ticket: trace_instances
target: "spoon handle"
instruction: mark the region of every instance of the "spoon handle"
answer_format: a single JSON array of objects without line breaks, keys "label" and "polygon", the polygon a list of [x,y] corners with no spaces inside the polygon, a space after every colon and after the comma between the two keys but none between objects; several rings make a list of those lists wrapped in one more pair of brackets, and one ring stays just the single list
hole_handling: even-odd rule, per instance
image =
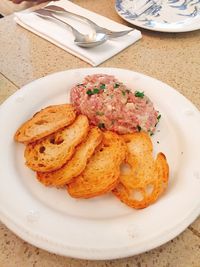
[{"label": "spoon handle", "polygon": [[62,14],[64,13],[78,18],[88,23],[92,26],[95,27],[99,27],[96,23],[89,19],[83,16],[69,11],[61,7],[53,5],[48,5],[50,6],[45,6],[44,9],[50,11],[56,12]]},{"label": "spoon handle", "polygon": [[63,20],[53,15],[50,11],[42,9],[38,9],[40,10],[36,10],[33,12],[42,17],[46,17],[51,18],[60,22],[68,26],[76,38],[78,37],[81,38],[82,36],[82,34],[77,30],[69,24]]}]

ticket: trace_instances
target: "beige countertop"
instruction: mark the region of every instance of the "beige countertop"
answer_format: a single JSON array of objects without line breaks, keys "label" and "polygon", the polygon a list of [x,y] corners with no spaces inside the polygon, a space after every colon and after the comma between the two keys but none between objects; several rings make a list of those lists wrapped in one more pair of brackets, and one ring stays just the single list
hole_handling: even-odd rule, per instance
[{"label": "beige countertop", "polygon": [[[100,65],[102,67],[115,67],[129,69],[135,71],[140,72],[158,79],[168,84],[184,95],[190,100],[200,109],[200,51],[199,47],[200,41],[200,31],[196,31],[188,33],[177,33],[173,34],[153,32],[142,30],[143,38],[139,41],[122,52]],[[126,267],[152,267],[156,266],[163,267],[200,267],[200,218],[199,218],[176,238],[158,248],[143,254],[128,258],[106,261],[90,261],[73,259],[52,254],[26,243],[11,232],[2,224],[0,224],[0,267],[36,267],[67,266],[109,267],[113,266]],[[0,90],[0,104],[10,95],[24,85],[31,81],[51,73],[73,68],[90,67],[88,64],[57,47],[22,28],[14,23],[13,16],[9,16],[0,20]],[[116,13],[114,9],[114,0],[76,0],[74,2],[95,12],[100,13],[116,21],[126,24]]]}]

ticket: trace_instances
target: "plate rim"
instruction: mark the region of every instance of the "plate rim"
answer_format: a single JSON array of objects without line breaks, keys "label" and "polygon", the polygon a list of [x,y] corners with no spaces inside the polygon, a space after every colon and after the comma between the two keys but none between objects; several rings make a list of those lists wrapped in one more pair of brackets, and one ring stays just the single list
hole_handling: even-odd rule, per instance
[{"label": "plate rim", "polygon": [[[105,256],[105,251],[96,250],[82,249],[81,253],[77,249],[71,248],[70,253],[68,248],[62,247],[55,243],[48,241],[48,246],[46,240],[41,236],[35,236],[13,221],[0,211],[0,220],[5,224],[7,228],[19,237],[30,244],[51,253],[56,253],[57,255],[76,258],[76,259],[89,260],[112,260],[129,257],[139,255],[137,254],[145,253],[159,247],[160,246],[165,244],[171,240],[175,238],[185,230],[186,230],[186,227],[198,217],[200,213],[200,207],[195,209],[191,213],[190,218],[186,218],[181,224],[181,227],[176,227],[166,235],[160,236],[157,241],[152,246],[150,239],[147,247],[145,250],[142,248],[135,249],[134,254],[132,251],[132,247],[127,249],[127,248],[121,252],[117,251],[117,256],[112,254],[107,254],[107,252]],[[108,248],[108,253],[110,253],[109,250]]]}]

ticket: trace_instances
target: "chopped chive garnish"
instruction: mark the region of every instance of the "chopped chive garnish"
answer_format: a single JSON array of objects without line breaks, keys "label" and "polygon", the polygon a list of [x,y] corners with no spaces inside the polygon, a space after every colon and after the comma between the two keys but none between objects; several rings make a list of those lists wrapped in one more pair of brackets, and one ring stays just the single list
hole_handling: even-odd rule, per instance
[{"label": "chopped chive garnish", "polygon": [[95,88],[94,87],[93,91],[89,89],[89,91],[88,89],[86,93],[90,96],[96,94],[100,93],[99,92],[99,89]]},{"label": "chopped chive garnish", "polygon": [[95,88],[93,90],[93,94],[95,94],[99,93],[99,89]]},{"label": "chopped chive garnish", "polygon": [[142,128],[141,129],[140,125],[137,125],[138,132],[140,132]]},{"label": "chopped chive garnish", "polygon": [[84,87],[86,86],[82,83],[81,83],[76,86],[84,86]]},{"label": "chopped chive garnish", "polygon": [[122,95],[125,96],[126,94],[126,92],[124,91],[122,91]]},{"label": "chopped chive garnish", "polygon": [[158,122],[160,120],[161,116],[161,114],[159,114],[157,118]]},{"label": "chopped chive garnish", "polygon": [[155,127],[156,127],[161,117],[161,115],[160,113],[157,117],[157,121],[155,125]]},{"label": "chopped chive garnish", "polygon": [[96,114],[96,115],[103,116],[104,114],[104,112],[97,111]]},{"label": "chopped chive garnish", "polygon": [[143,98],[144,96],[144,92],[142,92],[136,91],[135,94],[136,98],[137,97]]},{"label": "chopped chive garnish", "polygon": [[98,126],[100,129],[104,129],[105,128],[105,124],[103,123],[99,123]]},{"label": "chopped chive garnish", "polygon": [[120,85],[117,83],[115,83],[114,86],[114,88],[118,88]]},{"label": "chopped chive garnish", "polygon": [[105,87],[105,84],[101,84],[100,87],[100,89],[105,89],[106,85]]},{"label": "chopped chive garnish", "polygon": [[93,95],[93,94],[92,90],[87,90],[86,94],[87,93],[89,95]]}]

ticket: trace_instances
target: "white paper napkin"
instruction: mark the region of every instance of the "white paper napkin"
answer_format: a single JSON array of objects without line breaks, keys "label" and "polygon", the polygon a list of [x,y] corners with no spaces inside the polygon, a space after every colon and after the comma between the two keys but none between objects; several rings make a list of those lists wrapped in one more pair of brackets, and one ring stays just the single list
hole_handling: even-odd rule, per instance
[{"label": "white paper napkin", "polygon": [[[100,64],[126,48],[134,43],[142,37],[140,31],[136,30],[133,31],[127,35],[121,37],[110,39],[104,43],[96,47],[90,48],[83,48],[78,46],[73,43],[74,37],[71,31],[68,27],[61,24],[55,23],[55,20],[45,19],[38,17],[35,13],[30,13],[30,9],[25,11],[15,13],[15,20],[18,24],[36,34],[51,42],[77,57],[78,57],[87,62],[93,66],[96,66]],[[60,6],[70,11],[87,17],[95,22],[99,25],[114,31],[126,30],[131,28],[115,22],[105,17],[90,11],[79,6],[67,0],[61,0],[59,1],[53,1],[49,3],[55,5]],[[91,29],[88,24],[69,16],[65,15],[58,15],[64,20],[81,32],[88,34]]]}]

